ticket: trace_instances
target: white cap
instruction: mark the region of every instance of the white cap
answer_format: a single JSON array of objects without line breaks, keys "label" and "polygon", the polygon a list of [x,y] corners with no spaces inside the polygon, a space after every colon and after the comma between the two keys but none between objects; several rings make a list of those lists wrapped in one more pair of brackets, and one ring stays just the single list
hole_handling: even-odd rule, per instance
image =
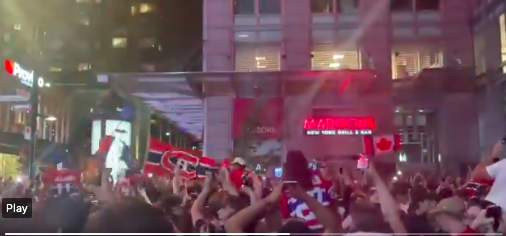
[{"label": "white cap", "polygon": [[232,163],[233,164],[238,164],[244,166],[246,165],[246,163],[244,159],[240,157],[235,157]]}]

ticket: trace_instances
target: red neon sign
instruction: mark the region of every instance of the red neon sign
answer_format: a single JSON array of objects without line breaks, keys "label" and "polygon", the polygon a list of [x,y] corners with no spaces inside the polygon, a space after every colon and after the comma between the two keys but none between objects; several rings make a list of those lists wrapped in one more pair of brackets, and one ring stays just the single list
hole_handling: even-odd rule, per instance
[{"label": "red neon sign", "polygon": [[306,119],[304,122],[304,129],[307,130],[375,130],[375,121],[374,117],[335,117],[333,118],[316,118]]},{"label": "red neon sign", "polygon": [[5,67],[6,71],[10,74],[13,74],[14,72],[14,62],[10,61],[11,60],[6,60],[5,63]]}]

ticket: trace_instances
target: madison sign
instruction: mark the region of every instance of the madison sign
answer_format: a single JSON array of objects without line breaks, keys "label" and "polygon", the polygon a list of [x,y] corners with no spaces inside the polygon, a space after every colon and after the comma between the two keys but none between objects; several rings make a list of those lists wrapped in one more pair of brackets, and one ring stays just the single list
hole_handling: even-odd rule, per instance
[{"label": "madison sign", "polygon": [[328,117],[324,118],[312,118],[304,120],[304,125],[303,129],[305,135],[312,136],[318,136],[322,135],[326,136],[341,135],[371,135],[376,126],[374,117]]}]

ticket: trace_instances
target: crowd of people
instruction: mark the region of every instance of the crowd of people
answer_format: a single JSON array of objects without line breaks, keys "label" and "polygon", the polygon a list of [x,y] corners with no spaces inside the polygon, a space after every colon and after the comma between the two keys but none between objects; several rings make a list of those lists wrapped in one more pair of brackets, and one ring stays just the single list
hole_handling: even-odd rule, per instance
[{"label": "crowd of people", "polygon": [[301,151],[288,151],[281,178],[266,178],[248,169],[243,158],[234,158],[230,165],[208,170],[204,178],[183,179],[175,168],[173,178],[148,177],[136,174],[113,185],[109,177],[110,170],[103,169],[100,183],[85,186],[79,194],[69,194],[41,195],[20,182],[12,181],[2,186],[2,198],[33,197],[33,217],[26,219],[4,218],[0,220],[0,231],[7,233],[185,233],[292,233],[312,235],[322,233],[336,233],[362,235],[370,233],[390,235],[407,233],[425,235],[433,234],[480,235],[505,232],[506,208],[506,160],[498,159],[505,145],[500,141],[493,147],[490,157],[486,158],[469,174],[468,179],[446,177],[435,182],[420,174],[410,175],[404,174],[396,180],[379,175],[372,160],[364,171],[364,178],[356,181],[345,171],[331,172],[324,169],[313,169]]}]

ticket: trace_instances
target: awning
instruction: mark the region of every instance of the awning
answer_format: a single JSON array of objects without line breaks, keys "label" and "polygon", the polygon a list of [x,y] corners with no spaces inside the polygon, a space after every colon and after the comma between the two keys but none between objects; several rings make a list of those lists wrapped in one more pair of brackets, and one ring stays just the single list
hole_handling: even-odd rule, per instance
[{"label": "awning", "polygon": [[122,73],[100,74],[96,77],[98,83],[109,83],[113,88],[125,93],[134,95],[149,106],[158,111],[174,122],[184,131],[192,135],[201,140],[204,123],[204,105],[203,98],[210,96],[237,95],[248,97],[254,97],[258,87],[269,96],[277,96],[281,94],[300,93],[306,91],[317,78],[324,78],[338,81],[345,78],[375,78],[375,72],[367,70],[337,70],[335,71],[283,71],[261,72],[186,72],[164,73],[157,72],[147,73]]}]

